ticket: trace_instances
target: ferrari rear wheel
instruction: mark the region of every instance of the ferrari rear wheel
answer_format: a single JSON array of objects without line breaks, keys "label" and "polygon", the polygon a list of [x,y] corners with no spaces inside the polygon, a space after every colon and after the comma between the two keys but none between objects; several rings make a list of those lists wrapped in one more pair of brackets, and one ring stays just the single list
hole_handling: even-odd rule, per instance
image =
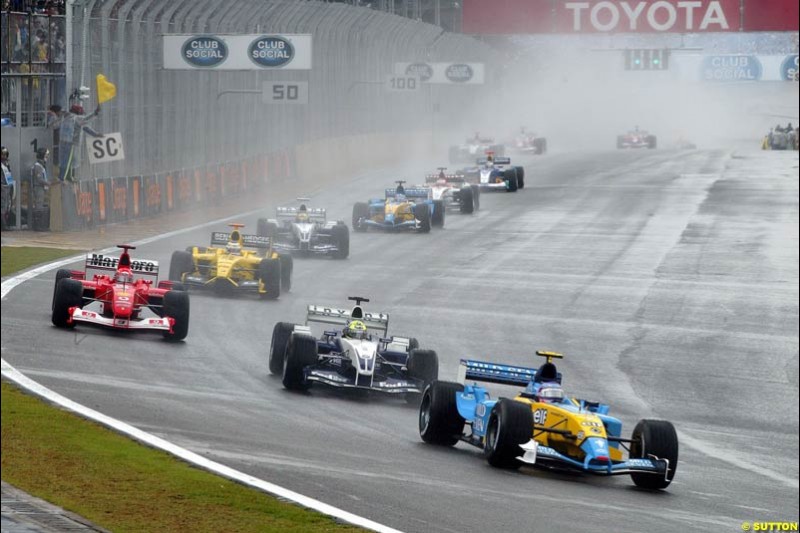
[{"label": "ferrari rear wheel", "polygon": [[678,459],[678,439],[676,431],[672,423],[664,420],[643,419],[638,422],[633,431],[630,458],[645,458],[652,456],[667,460],[669,464],[666,476],[635,472],[630,475],[636,486],[648,489],[664,489],[670,484],[676,472]]},{"label": "ferrari rear wheel", "polygon": [[52,322],[55,326],[63,328],[72,328],[76,324],[68,322],[70,317],[69,310],[72,307],[82,307],[83,286],[81,282],[77,280],[62,278],[56,286],[54,299],[52,309]]},{"label": "ferrari rear wheel", "polygon": [[533,422],[532,413],[529,405],[507,399],[500,399],[493,409],[488,422],[484,444],[484,455],[491,466],[502,468],[516,469],[522,465],[516,458],[523,453],[519,446],[529,441],[533,434]]},{"label": "ferrari rear wheel", "polygon": [[286,350],[282,376],[282,382],[285,388],[292,390],[307,390],[312,384],[305,379],[304,368],[317,362],[318,358],[316,339],[308,335],[292,334],[289,339],[288,345]]},{"label": "ferrari rear wheel", "polygon": [[54,285],[53,296],[51,304],[51,311],[55,306],[56,290],[61,279],[66,279],[71,278],[71,271],[66,269],[59,269],[56,274],[56,276]]},{"label": "ferrari rear wheel", "polygon": [[465,421],[458,412],[456,396],[465,389],[461,383],[438,381],[433,381],[424,391],[420,405],[419,418],[419,429],[422,440],[427,443],[446,446],[454,446],[459,440],[462,435]]},{"label": "ferrari rear wheel", "polygon": [[170,290],[169,292],[165,293],[163,301],[163,316],[173,318],[174,322],[172,332],[164,332],[164,338],[171,341],[177,341],[185,339],[188,333],[190,308],[189,305],[189,296],[187,292],[183,291]]}]

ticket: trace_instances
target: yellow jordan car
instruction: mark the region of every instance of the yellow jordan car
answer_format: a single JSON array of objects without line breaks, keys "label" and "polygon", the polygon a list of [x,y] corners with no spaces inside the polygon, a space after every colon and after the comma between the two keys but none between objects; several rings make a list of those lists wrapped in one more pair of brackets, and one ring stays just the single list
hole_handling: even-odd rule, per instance
[{"label": "yellow jordan car", "polygon": [[292,258],[288,255],[280,255],[272,249],[271,238],[262,236],[242,234],[240,230],[244,224],[229,224],[233,229],[230,233],[222,232],[212,232],[210,247],[191,246],[184,251],[176,251],[172,254],[169,272],[169,279],[178,282],[182,282],[186,288],[209,288],[220,294],[228,294],[241,291],[255,293],[265,299],[277,299],[282,291],[287,291],[291,288]]}]

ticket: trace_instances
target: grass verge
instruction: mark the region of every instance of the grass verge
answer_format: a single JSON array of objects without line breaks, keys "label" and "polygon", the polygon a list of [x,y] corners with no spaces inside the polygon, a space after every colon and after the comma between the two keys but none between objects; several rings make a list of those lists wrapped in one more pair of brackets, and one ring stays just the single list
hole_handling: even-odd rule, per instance
[{"label": "grass verge", "polygon": [[77,250],[72,250],[38,247],[31,247],[3,246],[0,250],[0,276],[6,276],[18,271],[28,268],[35,265],[74,255],[78,255],[81,252]]},{"label": "grass verge", "polygon": [[[292,504],[284,503],[264,493],[194,467],[164,452],[147,447],[72,413],[52,406],[19,390],[16,386],[3,382],[0,401],[2,421],[0,428],[0,468],[3,480],[23,490],[82,516],[100,526],[115,532],[140,532],[144,531],[243,532],[283,531],[316,533],[362,531],[358,528],[340,524],[328,517]],[[77,253],[73,250],[12,248],[2,247],[3,276],[39,263]]]}]

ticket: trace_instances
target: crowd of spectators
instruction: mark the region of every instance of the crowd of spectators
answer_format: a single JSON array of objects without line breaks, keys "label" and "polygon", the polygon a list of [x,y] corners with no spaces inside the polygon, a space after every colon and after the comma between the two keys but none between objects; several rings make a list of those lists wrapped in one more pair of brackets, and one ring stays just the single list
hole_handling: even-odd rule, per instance
[{"label": "crowd of spectators", "polygon": [[[48,16],[49,11],[55,11],[56,8],[50,7],[24,12],[5,12],[5,4],[2,19],[2,61],[14,63],[63,63],[66,59],[66,44],[65,40],[66,30],[64,16]],[[9,0],[4,0],[4,4],[14,3]],[[52,0],[43,5],[51,5]],[[38,2],[29,2],[35,6]]]},{"label": "crowd of spectators", "polygon": [[43,15],[65,15],[66,0],[2,0],[2,11],[34,14]]}]

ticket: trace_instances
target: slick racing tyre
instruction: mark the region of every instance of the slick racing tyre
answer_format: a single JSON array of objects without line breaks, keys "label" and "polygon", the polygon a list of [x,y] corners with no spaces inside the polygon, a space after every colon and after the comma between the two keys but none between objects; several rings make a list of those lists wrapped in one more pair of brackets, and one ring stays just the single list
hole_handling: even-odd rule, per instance
[{"label": "slick racing tyre", "polygon": [[183,281],[183,275],[194,271],[194,263],[192,253],[185,251],[174,251],[171,258],[169,272],[169,280],[181,282]]},{"label": "slick racing tyre", "polygon": [[[407,362],[408,376],[422,382],[421,387],[423,391],[429,384],[438,379],[438,357],[435,351],[415,348],[411,349]],[[412,403],[418,403],[421,397],[421,393],[407,393],[406,398],[407,402]]]},{"label": "slick racing tyre", "polygon": [[279,254],[280,268],[281,290],[288,293],[291,289],[293,268],[293,257],[289,254]]},{"label": "slick racing tyre", "polygon": [[516,458],[522,454],[520,445],[529,441],[533,434],[533,419],[530,405],[508,399],[500,399],[492,410],[487,427],[484,448],[484,456],[492,467],[516,469],[522,465]]},{"label": "slick racing tyre", "polygon": [[433,212],[431,218],[431,225],[434,227],[443,228],[445,223],[445,210],[444,203],[440,200],[434,200],[432,206]]},{"label": "slick racing tyre", "polygon": [[672,423],[662,420],[643,419],[638,422],[633,431],[630,452],[630,458],[646,458],[652,456],[667,460],[669,464],[666,476],[637,472],[630,473],[635,486],[648,489],[664,489],[670,484],[674,477],[677,468],[678,458],[678,439],[676,431]]},{"label": "slick racing tyre", "polygon": [[264,299],[273,300],[279,298],[281,289],[281,262],[279,259],[265,258],[260,261],[258,272],[258,279],[263,283],[266,293],[260,293],[260,297]]},{"label": "slick racing tyre", "polygon": [[460,212],[463,214],[472,214],[475,209],[475,201],[474,192],[473,188],[468,186],[460,189],[459,194]]},{"label": "slick racing tyre", "polygon": [[317,350],[317,343],[315,338],[308,335],[292,334],[289,339],[285,355],[282,377],[282,382],[285,388],[291,390],[307,390],[312,384],[305,379],[304,370],[307,366],[316,363],[318,359]]},{"label": "slick racing tyre", "polygon": [[350,240],[348,227],[343,222],[331,228],[331,234],[333,241],[337,248],[333,255],[334,259],[346,259],[349,255],[349,250]]},{"label": "slick racing tyre", "polygon": [[269,369],[272,374],[278,375],[282,375],[283,371],[284,360],[288,343],[294,329],[294,323],[279,322],[274,326],[272,336],[269,353]]},{"label": "slick racing tyre", "polygon": [[352,226],[354,231],[361,232],[367,232],[367,227],[366,220],[369,220],[369,205],[363,202],[359,202],[354,205],[352,215]]},{"label": "slick racing tyre", "polygon": [[429,233],[431,229],[431,215],[430,210],[427,204],[418,204],[414,206],[414,214],[415,218],[419,221],[419,233]]},{"label": "slick racing tyre", "polygon": [[63,328],[71,328],[75,326],[74,322],[68,323],[70,317],[69,310],[72,307],[82,307],[83,286],[80,281],[66,278],[62,278],[56,286],[52,309],[52,322],[55,326]]},{"label": "slick racing tyre", "polygon": [[462,435],[465,421],[458,412],[456,400],[456,395],[464,391],[464,386],[459,383],[440,381],[433,381],[424,391],[420,405],[419,418],[419,429],[422,440],[427,443],[446,446],[452,446],[456,444]]},{"label": "slick racing tyre", "polygon": [[520,166],[515,167],[518,189],[523,189],[525,185],[524,179],[525,175],[524,167]]},{"label": "slick racing tyre", "polygon": [[51,310],[55,307],[56,290],[61,279],[67,279],[71,278],[71,271],[66,269],[59,269],[56,274],[55,282],[54,285],[53,296],[51,304]]},{"label": "slick racing tyre", "polygon": [[473,200],[474,210],[477,211],[480,209],[480,203],[481,191],[478,185],[473,184],[469,186],[471,187],[473,194]]},{"label": "slick racing tyre", "polygon": [[518,188],[518,184],[516,175],[516,171],[512,168],[510,168],[505,170],[503,175],[504,179],[507,183],[507,192],[516,192]]},{"label": "slick racing tyre", "polygon": [[164,332],[164,338],[171,341],[177,341],[185,339],[188,333],[190,310],[188,293],[184,291],[171,290],[164,295],[163,304],[163,317],[172,317],[175,321],[171,332]]}]

